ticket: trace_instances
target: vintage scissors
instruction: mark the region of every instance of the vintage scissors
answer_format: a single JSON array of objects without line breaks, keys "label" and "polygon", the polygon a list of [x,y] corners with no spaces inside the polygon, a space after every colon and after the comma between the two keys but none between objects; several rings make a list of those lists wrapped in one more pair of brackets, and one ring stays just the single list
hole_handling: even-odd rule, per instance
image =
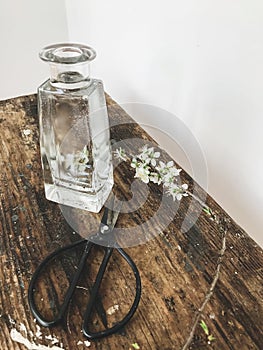
[{"label": "vintage scissors", "polygon": [[[86,261],[90,253],[92,247],[99,246],[91,240],[99,241],[105,241],[105,236],[114,234],[114,227],[117,221],[121,209],[113,210],[106,207],[97,233],[89,238],[89,240],[83,239],[66,246],[58,249],[45,258],[40,264],[32,276],[29,287],[28,294],[29,305],[34,316],[40,325],[46,327],[50,327],[65,322],[68,312],[69,307],[79,280],[84,269]],[[84,335],[89,339],[97,339],[114,334],[122,329],[133,316],[139,304],[141,293],[141,281],[139,272],[134,262],[128,254],[116,243],[112,247],[100,246],[104,251],[104,255],[96,277],[94,285],[91,288],[89,300],[84,315],[82,330]],[[107,321],[105,313],[101,312],[98,308],[100,301],[99,294],[99,289],[108,264],[114,250],[115,249],[128,264],[131,268],[135,278],[136,292],[133,302],[126,316],[120,321],[114,324],[112,327],[108,328]],[[81,246],[85,247],[76,270],[66,292],[62,303],[55,317],[51,320],[47,320],[40,312],[37,306],[34,296],[37,290],[37,281],[41,275],[46,266],[59,255],[69,250],[76,249]],[[106,329],[96,332],[92,332],[89,328],[89,326],[94,308],[96,308]]]}]

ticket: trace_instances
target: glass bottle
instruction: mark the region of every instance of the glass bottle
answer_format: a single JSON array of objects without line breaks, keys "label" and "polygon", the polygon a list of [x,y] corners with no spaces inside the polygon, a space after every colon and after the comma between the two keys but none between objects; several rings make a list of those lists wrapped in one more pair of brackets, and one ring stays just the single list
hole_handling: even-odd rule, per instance
[{"label": "glass bottle", "polygon": [[113,185],[113,176],[109,130],[109,123],[103,85],[102,81],[97,79],[91,79],[89,73],[89,64],[96,56],[95,50],[85,45],[67,43],[52,45],[44,48],[40,53],[40,58],[50,64],[50,78],[38,88],[38,103],[40,123],[40,146],[46,198],[58,203],[94,212],[99,212],[106,200]]}]

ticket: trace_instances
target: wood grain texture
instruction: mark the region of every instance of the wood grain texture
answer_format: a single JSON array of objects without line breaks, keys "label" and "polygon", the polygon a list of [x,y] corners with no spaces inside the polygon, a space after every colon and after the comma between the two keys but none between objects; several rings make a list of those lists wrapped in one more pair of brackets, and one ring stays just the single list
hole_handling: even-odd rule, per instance
[{"label": "wood grain texture", "polygon": [[[121,333],[98,341],[91,342],[89,349],[134,349],[132,344],[137,343],[141,349],[149,350],[194,349],[263,349],[262,276],[262,250],[224,211],[211,197],[206,196],[206,204],[210,209],[209,213],[202,211],[202,202],[189,196],[181,201],[178,208],[169,200],[165,201],[160,186],[150,184],[147,188],[147,197],[142,205],[131,213],[121,215],[118,227],[135,227],[143,243],[146,235],[154,237],[143,244],[125,249],[138,265],[142,280],[142,298],[137,312],[132,320]],[[65,349],[86,349],[85,340],[81,333],[82,312],[88,297],[88,281],[92,281],[99,263],[99,255],[94,251],[88,262],[88,272],[79,288],[75,306],[71,306],[66,324],[49,329],[37,326],[29,309],[27,298],[27,291],[31,276],[39,262],[57,248],[80,238],[65,221],[57,204],[47,201],[44,195],[38,143],[39,139],[36,95],[0,101],[0,125],[1,129],[0,154],[0,349],[21,350],[29,348],[12,339],[10,333],[15,329],[28,339],[29,344],[52,346],[49,335],[59,340],[56,346]],[[115,304],[120,308],[112,315],[108,315],[109,322],[114,323],[121,312],[125,312],[133,295],[133,276],[118,255],[114,254],[101,289],[101,298],[105,311]],[[108,97],[108,103],[111,126],[111,138],[123,145],[132,152],[136,152],[134,138],[150,144],[154,142],[123,110]],[[115,167],[115,194],[128,200],[132,198],[133,171],[126,162]],[[62,266],[60,271],[51,271],[47,278],[58,292],[66,288],[70,271],[74,271],[74,260],[78,257],[73,255]],[[197,198],[205,197],[204,191],[183,171],[182,180],[188,183],[191,192],[195,187]],[[84,226],[88,232],[94,232],[100,215],[91,214]],[[210,341],[200,325],[201,319],[205,322],[214,340]],[[43,281],[41,292],[44,304],[48,295]],[[165,229],[156,233],[157,226],[163,222]],[[189,231],[182,230],[182,223],[189,223]],[[162,152],[165,160],[169,159],[168,155]],[[195,215],[201,211],[195,223]]]}]

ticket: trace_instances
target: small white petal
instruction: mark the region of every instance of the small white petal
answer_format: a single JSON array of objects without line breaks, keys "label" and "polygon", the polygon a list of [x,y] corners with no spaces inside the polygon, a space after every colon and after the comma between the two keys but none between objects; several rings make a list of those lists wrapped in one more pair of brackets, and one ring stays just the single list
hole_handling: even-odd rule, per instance
[{"label": "small white petal", "polygon": [[154,159],[151,160],[151,165],[155,167],[156,165],[156,160]]},{"label": "small white petal", "polygon": [[149,159],[148,158],[148,154],[144,153],[143,153],[139,155],[139,158],[143,160]]},{"label": "small white petal", "polygon": [[138,163],[136,159],[134,157],[131,162],[131,167],[136,168],[138,165]]},{"label": "small white petal", "polygon": [[182,195],[183,194],[179,193],[176,195],[176,198],[179,202],[182,198]]},{"label": "small white petal", "polygon": [[142,178],[141,176],[141,181],[145,183],[149,183],[149,179],[148,176],[143,176]]}]

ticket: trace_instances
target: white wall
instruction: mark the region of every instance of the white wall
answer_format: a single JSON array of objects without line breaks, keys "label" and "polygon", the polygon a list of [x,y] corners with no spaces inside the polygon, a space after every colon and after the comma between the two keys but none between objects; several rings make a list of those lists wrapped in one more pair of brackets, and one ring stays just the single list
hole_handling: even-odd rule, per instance
[{"label": "white wall", "polygon": [[[198,0],[162,0],[105,1],[99,0],[66,0],[70,40],[89,43],[97,50],[98,56],[93,68],[94,74],[104,80],[106,90],[119,102],[139,102],[152,104],[164,108],[183,120],[200,143],[207,159],[209,175],[209,184],[208,191],[239,224],[263,246],[262,228],[263,224],[263,164],[262,160],[263,138],[263,87],[263,0]],[[160,128],[169,131],[173,123],[173,118],[165,125],[155,117]],[[159,134],[159,143],[165,145],[177,159],[178,155]],[[187,164],[179,154],[179,159],[182,165],[188,168]],[[144,123],[143,115],[137,115],[137,121]]]},{"label": "white wall", "polygon": [[42,47],[54,42],[64,41],[68,39],[65,3],[65,0],[47,0],[43,1],[27,0],[23,1],[19,0],[10,0],[6,1],[2,0],[0,3],[0,44],[0,100],[12,97],[36,92],[37,87],[48,77],[48,70],[45,64],[41,62],[38,57],[38,53]]}]

